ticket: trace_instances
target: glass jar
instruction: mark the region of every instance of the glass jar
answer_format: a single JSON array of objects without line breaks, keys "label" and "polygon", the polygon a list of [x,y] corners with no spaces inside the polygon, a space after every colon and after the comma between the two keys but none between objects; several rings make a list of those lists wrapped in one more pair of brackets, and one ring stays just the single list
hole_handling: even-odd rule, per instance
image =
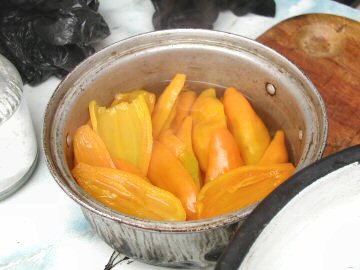
[{"label": "glass jar", "polygon": [[23,84],[20,76],[13,64],[0,54],[0,200],[10,195],[23,185],[29,178],[35,167],[37,161],[38,153],[36,138],[27,104],[23,98]]}]

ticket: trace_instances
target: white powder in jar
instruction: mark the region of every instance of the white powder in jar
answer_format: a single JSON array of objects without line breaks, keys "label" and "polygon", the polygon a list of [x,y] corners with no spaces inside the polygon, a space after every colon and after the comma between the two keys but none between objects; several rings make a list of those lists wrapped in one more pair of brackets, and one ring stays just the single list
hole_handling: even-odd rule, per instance
[{"label": "white powder in jar", "polygon": [[0,125],[0,199],[4,193],[8,192],[25,180],[24,178],[32,167],[37,157],[37,144],[32,122],[26,102],[22,100],[19,106],[13,115],[6,121]]}]

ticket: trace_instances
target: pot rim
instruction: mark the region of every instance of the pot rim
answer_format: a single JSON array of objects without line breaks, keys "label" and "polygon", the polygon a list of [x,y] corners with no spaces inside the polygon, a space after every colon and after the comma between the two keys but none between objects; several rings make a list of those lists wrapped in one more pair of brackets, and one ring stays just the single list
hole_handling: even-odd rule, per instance
[{"label": "pot rim", "polygon": [[[220,31],[197,29],[173,29],[169,30],[154,31],[133,36],[114,43],[100,50],[76,66],[59,84],[52,95],[46,107],[43,124],[43,132],[42,137],[43,151],[47,165],[52,175],[57,183],[67,195],[80,205],[84,210],[88,210],[104,218],[131,226],[146,230],[166,232],[181,232],[202,231],[231,224],[239,221],[244,218],[256,207],[258,203],[242,209],[223,215],[201,220],[178,222],[168,222],[143,219],[128,215],[109,208],[95,200],[77,185],[77,193],[63,181],[64,176],[54,160],[54,153],[57,149],[54,145],[54,133],[53,123],[54,117],[58,109],[58,103],[54,103],[54,99],[62,100],[69,90],[62,90],[69,78],[76,76],[76,74],[82,67],[90,64],[93,65],[93,59],[107,51],[111,51],[123,44],[137,42],[142,45],[141,40],[159,36],[165,37],[172,36],[184,35],[189,39],[183,39],[189,42],[200,42],[199,38],[210,39],[205,41],[212,41],[212,45],[228,43],[229,47],[235,49],[244,49],[235,42],[241,42],[253,47],[252,53],[257,53],[259,57],[263,57],[260,53],[265,53],[276,59],[297,73],[308,85],[308,86],[317,98],[321,108],[322,119],[319,119],[324,131],[319,136],[323,138],[314,155],[308,162],[311,162],[321,158],[323,152],[326,145],[327,138],[328,124],[325,106],[320,94],[306,75],[296,66],[286,58],[270,48],[260,43],[245,37],[235,34]],[[305,166],[304,161],[309,152],[304,152],[299,162],[300,166],[297,166],[297,170]],[[175,39],[174,44],[178,41],[182,42],[184,41]],[[234,44],[229,45],[230,40]],[[138,50],[142,49],[140,44]]]},{"label": "pot rim", "polygon": [[244,222],[240,230],[234,236],[231,242],[224,251],[217,264],[216,270],[225,269],[238,269],[248,254],[251,248],[265,229],[280,212],[305,190],[310,187],[316,182],[331,173],[351,164],[360,163],[360,144],[358,144],[332,154],[306,167],[290,177],[288,181],[260,203],[256,210],[252,212],[248,219]]}]

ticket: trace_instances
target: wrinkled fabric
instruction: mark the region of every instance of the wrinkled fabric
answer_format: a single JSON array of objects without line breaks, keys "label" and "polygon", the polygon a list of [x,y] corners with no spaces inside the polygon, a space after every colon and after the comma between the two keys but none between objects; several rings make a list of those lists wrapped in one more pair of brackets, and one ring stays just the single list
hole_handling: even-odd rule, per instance
[{"label": "wrinkled fabric", "polygon": [[53,75],[61,78],[73,69],[76,65],[94,52],[91,43],[103,39],[109,35],[110,31],[105,21],[97,11],[99,4],[98,0],[0,0],[0,6],[2,7],[0,11],[0,53],[9,59],[16,67],[21,75],[24,82],[34,85],[42,82]]},{"label": "wrinkled fabric", "polygon": [[155,12],[153,16],[153,25],[156,30],[162,29],[181,28],[199,28],[212,29],[220,11],[231,10],[235,15],[240,16],[244,15],[250,12],[265,16],[275,16],[276,8],[274,0],[151,0],[155,8]]}]

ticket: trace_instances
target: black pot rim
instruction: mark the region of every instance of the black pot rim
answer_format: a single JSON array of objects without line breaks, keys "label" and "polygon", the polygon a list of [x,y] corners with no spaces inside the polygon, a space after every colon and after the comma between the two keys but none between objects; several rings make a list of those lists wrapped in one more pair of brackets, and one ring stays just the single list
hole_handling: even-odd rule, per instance
[{"label": "black pot rim", "polygon": [[299,171],[288,180],[277,188],[258,205],[245,221],[236,233],[228,246],[224,251],[217,264],[215,270],[227,270],[238,269],[250,249],[264,229],[284,206],[303,190],[322,177],[345,166],[356,162],[360,162],[360,144],[346,149],[331,155],[316,162]]}]

